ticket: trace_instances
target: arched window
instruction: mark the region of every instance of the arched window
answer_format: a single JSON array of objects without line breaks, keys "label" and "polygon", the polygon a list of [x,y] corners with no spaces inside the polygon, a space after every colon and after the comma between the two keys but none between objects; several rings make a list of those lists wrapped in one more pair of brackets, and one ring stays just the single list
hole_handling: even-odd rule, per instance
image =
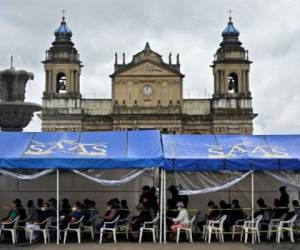
[{"label": "arched window", "polygon": [[57,76],[56,81],[56,85],[57,93],[66,93],[66,87],[67,81],[66,76],[65,74],[61,72],[62,73],[58,73]]},{"label": "arched window", "polygon": [[228,76],[228,92],[231,93],[237,93],[238,91],[238,75],[235,73],[230,73]]}]

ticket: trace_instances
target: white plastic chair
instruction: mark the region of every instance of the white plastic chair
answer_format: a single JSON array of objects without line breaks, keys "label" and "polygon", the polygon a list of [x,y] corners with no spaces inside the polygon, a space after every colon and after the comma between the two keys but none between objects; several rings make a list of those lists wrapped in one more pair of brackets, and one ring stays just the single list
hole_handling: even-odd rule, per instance
[{"label": "white plastic chair", "polygon": [[232,230],[232,241],[235,237],[235,235],[238,228],[240,232],[242,231],[242,227],[243,227],[245,221],[249,220],[249,218],[244,218],[246,219],[241,219],[236,221],[235,225],[233,225]]},{"label": "white plastic chair", "polygon": [[100,238],[99,242],[100,244],[102,243],[103,235],[105,231],[112,232],[113,236],[114,243],[118,242],[116,240],[116,225],[118,221],[120,216],[117,216],[116,219],[110,222],[104,222],[103,226],[100,230]]},{"label": "white plastic chair", "polygon": [[47,218],[47,219],[40,223],[36,223],[33,225],[39,225],[40,227],[41,228],[29,229],[29,236],[30,243],[31,245],[32,241],[34,231],[39,231],[43,233],[44,243],[45,244],[47,244],[47,239],[50,244],[49,226],[51,225],[51,221],[52,219],[51,217]]},{"label": "white plastic chair", "polygon": [[[6,231],[11,233],[12,237],[12,243],[15,244],[17,243],[17,238],[16,231],[18,223],[19,217],[18,215],[17,217],[10,222],[4,223],[6,222],[2,222],[0,230],[0,237],[2,233],[2,231]],[[8,228],[6,227],[9,226]],[[9,228],[10,227],[12,228]]]},{"label": "white plastic chair", "polygon": [[219,215],[215,217],[214,220],[210,219],[212,220],[207,220],[205,225],[203,225],[202,235],[202,239],[204,240],[207,232],[207,228],[209,223],[209,221],[216,221],[220,219],[221,217],[221,215]]},{"label": "white plastic chair", "polygon": [[208,224],[206,228],[205,237],[205,241],[208,241],[209,244],[211,241],[211,237],[213,232],[215,232],[216,238],[219,239],[220,242],[224,242],[223,229],[224,231],[223,227],[224,223],[227,218],[227,215],[224,215],[219,218],[219,219],[214,221],[212,220],[208,221]]},{"label": "white plastic chair", "polygon": [[280,243],[280,240],[283,236],[283,231],[287,231],[289,232],[290,240],[293,244],[294,242],[293,229],[294,223],[297,217],[297,215],[294,215],[290,220],[284,221],[280,221],[278,226],[274,226],[277,230],[277,235],[276,239],[277,243]]},{"label": "white plastic chair", "polygon": [[81,243],[81,232],[82,224],[84,217],[83,215],[78,221],[72,223],[68,223],[68,225],[66,229],[64,231],[64,244],[66,243],[67,235],[69,231],[72,231],[77,233],[78,243]]},{"label": "white plastic chair", "polygon": [[[18,224],[17,227],[18,231],[20,229],[24,231],[25,233],[25,237],[27,241],[28,237],[26,229],[26,222],[28,222],[31,218],[31,216],[28,216],[26,219],[22,220],[18,220]],[[20,225],[20,224],[24,224],[25,225]]]},{"label": "white plastic chair", "polygon": [[144,222],[142,227],[140,227],[139,238],[139,243],[143,242],[142,241],[143,232],[145,231],[149,231],[152,232],[153,240],[154,244],[156,241],[157,225],[157,223],[159,219],[159,214],[157,214],[157,215],[153,220],[148,222]]},{"label": "white plastic chair", "polygon": [[93,239],[94,241],[95,231],[95,222],[98,216],[99,215],[94,215],[87,223],[90,225],[85,225],[83,222],[83,232],[90,232],[91,234],[92,241]]},{"label": "white plastic chair", "polygon": [[189,220],[188,227],[183,227],[181,226],[177,228],[176,241],[176,243],[179,243],[180,236],[180,232],[183,231],[187,232],[186,233],[186,235],[189,239],[190,243],[193,243],[192,232],[194,220],[195,220],[196,216],[194,216]]},{"label": "white plastic chair", "polygon": [[[267,239],[270,240],[273,232],[274,232],[274,229],[276,232],[276,226],[278,226],[281,220],[282,221],[283,221],[287,214],[285,212],[282,216],[276,219],[271,219],[269,223],[267,224],[268,228]],[[263,222],[262,225],[265,225]]]},{"label": "white plastic chair", "polygon": [[259,243],[260,241],[260,231],[259,229],[260,223],[263,217],[262,215],[258,215],[254,220],[245,221],[243,226],[242,228],[240,240],[242,241],[244,231],[245,233],[245,242],[246,244],[248,240],[248,236],[250,230],[251,231],[253,235],[253,242],[257,241],[255,240],[257,239]]},{"label": "white plastic chair", "polygon": [[128,223],[130,218],[130,215],[126,217],[127,218],[121,219],[119,220],[117,224],[117,230],[121,231],[122,230],[124,229],[126,234],[126,239],[129,239],[129,236],[130,224]]}]

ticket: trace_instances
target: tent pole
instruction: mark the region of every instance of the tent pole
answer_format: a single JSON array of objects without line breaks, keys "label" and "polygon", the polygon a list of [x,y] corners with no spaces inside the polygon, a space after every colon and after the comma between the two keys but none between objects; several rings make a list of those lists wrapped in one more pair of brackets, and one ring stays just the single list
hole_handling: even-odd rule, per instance
[{"label": "tent pole", "polygon": [[56,218],[57,228],[57,245],[59,245],[60,236],[59,219],[60,216],[59,215],[60,200],[59,195],[59,169],[57,169],[56,181],[57,183],[56,188],[57,204],[56,212],[57,214]]},{"label": "tent pole", "polygon": [[[254,172],[252,172],[251,175],[251,208],[252,222],[252,226],[254,226]],[[252,230],[252,244],[254,244],[254,234]]]},{"label": "tent pole", "polygon": [[164,233],[164,243],[167,243],[167,233],[166,218],[167,220],[166,215],[166,170],[163,170],[164,176],[163,174],[164,178],[164,182],[163,180],[164,187],[163,191],[164,190],[163,200],[164,202],[163,206],[164,204],[164,217],[163,215],[164,221],[164,231],[163,229]]},{"label": "tent pole", "polygon": [[163,216],[162,218],[163,210],[163,173],[162,171],[164,170],[160,170],[160,177],[159,175],[160,179],[160,228],[159,241],[161,245],[162,241],[162,222],[163,222],[162,220]]}]

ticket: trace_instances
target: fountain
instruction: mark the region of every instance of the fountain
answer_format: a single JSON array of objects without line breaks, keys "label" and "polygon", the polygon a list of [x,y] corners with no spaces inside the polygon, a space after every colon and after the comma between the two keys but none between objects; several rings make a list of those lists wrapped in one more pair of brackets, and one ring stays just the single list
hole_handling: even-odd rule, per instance
[{"label": "fountain", "polygon": [[29,102],[25,102],[25,90],[28,80],[33,80],[34,74],[30,72],[23,70],[16,70],[13,66],[13,59],[11,56],[11,68],[6,70],[0,71],[0,127],[2,131],[21,131],[28,125],[31,120],[33,116],[34,112],[40,111],[43,108],[39,105],[34,103]]}]

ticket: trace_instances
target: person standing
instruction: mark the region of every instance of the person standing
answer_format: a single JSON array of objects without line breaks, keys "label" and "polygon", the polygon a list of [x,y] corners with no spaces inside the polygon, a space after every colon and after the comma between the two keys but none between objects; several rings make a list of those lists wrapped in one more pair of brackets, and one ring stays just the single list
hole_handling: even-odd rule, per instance
[{"label": "person standing", "polygon": [[286,190],[286,186],[282,186],[279,188],[280,194],[281,192],[280,199],[280,205],[282,208],[283,213],[288,213],[289,211],[289,196]]}]

